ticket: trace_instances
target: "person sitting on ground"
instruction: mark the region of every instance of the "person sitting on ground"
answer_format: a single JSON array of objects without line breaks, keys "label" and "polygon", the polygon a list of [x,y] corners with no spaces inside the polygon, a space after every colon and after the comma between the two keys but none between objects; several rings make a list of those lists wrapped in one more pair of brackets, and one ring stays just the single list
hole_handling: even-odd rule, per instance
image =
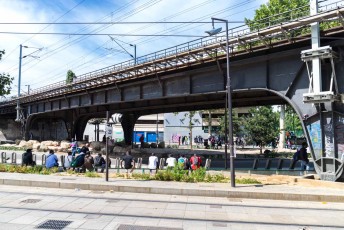
[{"label": "person sitting on ground", "polygon": [[64,165],[64,169],[70,169],[71,165],[71,163],[73,160],[72,152],[68,152],[67,154],[68,154],[65,158]]},{"label": "person sitting on ground", "polygon": [[[126,173],[128,177],[128,173],[129,169],[131,169],[130,173],[132,173],[135,167],[135,163],[134,159],[131,155],[130,156],[131,152],[132,151],[128,150],[122,160],[122,164],[124,162],[124,168],[126,169]],[[123,167],[122,165],[120,166]]]},{"label": "person sitting on ground", "polygon": [[176,158],[175,159],[171,153],[168,158],[166,160],[167,168],[170,169],[175,167],[177,161]]},{"label": "person sitting on ground", "polygon": [[49,150],[49,154],[46,159],[46,168],[58,167],[59,166],[58,161],[58,159],[56,155],[55,155],[53,150]]},{"label": "person sitting on ground", "polygon": [[27,149],[25,153],[23,154],[22,161],[22,165],[29,166],[33,166],[37,164],[35,163],[37,162],[33,161],[33,158],[32,149],[28,148],[30,149]]},{"label": "person sitting on ground", "polygon": [[178,164],[182,166],[181,167],[185,169],[185,170],[189,169],[188,164],[189,166],[188,161],[188,159],[184,156],[186,155],[180,155],[182,156],[178,158]]},{"label": "person sitting on ground", "polygon": [[78,145],[77,141],[73,138],[72,137],[72,142],[70,146],[71,146],[72,156],[75,156],[76,152],[77,154]]},{"label": "person sitting on ground", "polygon": [[89,151],[88,150],[85,154],[84,163],[82,167],[82,171],[85,172],[86,172],[86,169],[91,172],[92,171],[94,170],[93,164],[94,166],[94,160]]},{"label": "person sitting on ground", "polygon": [[148,168],[150,169],[150,174],[154,173],[152,172],[155,171],[155,173],[157,173],[158,161],[158,157],[154,155],[156,154],[153,153],[152,154],[149,158]]},{"label": "person sitting on ground", "polygon": [[95,157],[94,161],[95,169],[96,173],[97,171],[99,166],[101,169],[101,173],[103,173],[106,166],[106,162],[104,158],[101,153],[97,153],[99,154]]},{"label": "person sitting on ground", "polygon": [[82,149],[82,150],[78,156],[72,161],[71,166],[73,169],[74,172],[76,167],[77,168],[78,168],[83,166],[85,158],[85,154],[84,150],[86,149]]},{"label": "person sitting on ground", "polygon": [[198,154],[194,154],[190,159],[191,169],[194,170],[198,170],[196,169],[200,168],[202,161],[200,157],[198,156],[196,155]]}]

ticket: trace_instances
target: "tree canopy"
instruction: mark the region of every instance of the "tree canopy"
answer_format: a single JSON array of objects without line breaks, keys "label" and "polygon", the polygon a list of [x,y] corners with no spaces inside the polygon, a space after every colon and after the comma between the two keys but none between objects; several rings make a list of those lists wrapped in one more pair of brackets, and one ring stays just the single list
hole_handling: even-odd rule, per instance
[{"label": "tree canopy", "polygon": [[250,108],[249,112],[250,116],[246,117],[246,118],[243,122],[246,130],[250,138],[259,145],[261,149],[268,144],[275,140],[279,132],[279,128],[278,113],[273,112],[272,106],[262,106],[258,107]]},{"label": "tree canopy", "polygon": [[[13,81],[13,77],[12,77],[7,73],[0,73],[0,96],[2,96],[10,94],[12,81]],[[2,55],[6,54],[4,50],[0,50],[0,60],[2,59]]]},{"label": "tree canopy", "polygon": [[75,73],[71,70],[68,70],[66,76],[66,84],[72,83],[73,81],[76,77]]},{"label": "tree canopy", "polygon": [[283,22],[290,21],[290,20],[309,15],[310,10],[309,5],[309,0],[269,0],[269,2],[260,6],[255,12],[254,18],[252,20],[245,18],[245,22],[249,27],[251,31],[257,30],[271,26]]}]

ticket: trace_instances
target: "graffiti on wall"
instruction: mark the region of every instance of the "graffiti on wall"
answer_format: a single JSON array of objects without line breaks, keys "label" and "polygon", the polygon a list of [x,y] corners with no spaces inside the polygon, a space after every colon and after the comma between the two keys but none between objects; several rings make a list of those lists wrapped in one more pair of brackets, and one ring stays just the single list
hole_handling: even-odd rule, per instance
[{"label": "graffiti on wall", "polygon": [[338,152],[338,158],[344,161],[344,118],[342,117],[338,117],[335,127],[336,136],[335,136],[337,144]]},{"label": "graffiti on wall", "polygon": [[321,130],[320,121],[317,121],[313,123],[308,125],[307,128],[310,138],[311,143],[313,147],[314,152],[316,159],[319,159],[322,155],[322,145]]}]

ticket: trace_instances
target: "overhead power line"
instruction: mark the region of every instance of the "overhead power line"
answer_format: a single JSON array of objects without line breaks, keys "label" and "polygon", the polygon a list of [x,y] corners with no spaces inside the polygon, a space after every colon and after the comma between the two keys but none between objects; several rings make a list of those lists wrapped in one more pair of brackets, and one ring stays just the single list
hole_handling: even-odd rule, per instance
[{"label": "overhead power line", "polygon": [[[50,25],[79,25],[88,24],[92,25],[94,24],[98,25],[98,24],[102,25],[106,25],[111,24],[109,25],[122,24],[181,24],[185,23],[192,24],[207,24],[207,23],[211,24],[213,22],[209,21],[148,21],[144,22],[135,21],[131,22],[51,22],[53,23],[45,22],[0,22],[0,25]],[[243,23],[246,21],[228,21],[228,23]]]},{"label": "overhead power line", "polygon": [[60,35],[79,36],[93,36],[97,35],[104,36],[114,36],[129,37],[127,36],[136,37],[143,36],[147,37],[151,36],[152,37],[195,37],[199,38],[204,37],[206,36],[194,35],[190,35],[170,34],[122,34],[102,33],[75,33],[49,32],[22,32],[4,31],[0,31],[0,34],[26,34],[45,35]]}]

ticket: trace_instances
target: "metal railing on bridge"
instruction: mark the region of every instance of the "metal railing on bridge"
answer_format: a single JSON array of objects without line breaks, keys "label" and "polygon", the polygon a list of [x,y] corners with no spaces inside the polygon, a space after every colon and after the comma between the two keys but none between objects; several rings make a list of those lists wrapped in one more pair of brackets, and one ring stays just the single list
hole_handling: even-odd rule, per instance
[{"label": "metal railing on bridge", "polygon": [[[138,78],[149,75],[158,75],[163,72],[186,67],[225,58],[226,56],[226,41],[223,35],[218,37],[207,37],[195,40],[139,57],[136,64],[131,60],[84,74],[79,76],[73,83],[69,84],[63,81],[52,84],[30,91],[30,95],[24,95],[19,98],[21,103],[26,103],[70,93],[82,91],[111,84],[117,87],[117,83],[131,79]],[[291,20],[290,16],[292,12],[289,12],[289,21],[283,22],[281,19],[285,13],[281,14],[281,18],[269,21],[269,27],[262,29],[252,31],[247,25],[234,28],[229,30],[230,55],[233,56],[261,49],[269,48],[275,45],[283,45],[287,43],[309,39],[309,36],[300,35],[296,37],[289,36],[291,32],[309,25],[311,22],[321,22],[331,20],[343,20],[344,10],[344,1],[338,1],[320,6],[320,13],[313,16],[305,16]],[[12,106],[15,105],[18,98],[13,98],[8,101],[0,102],[0,107]],[[342,30],[342,27],[336,30]],[[3,114],[6,111],[2,109]]]}]

